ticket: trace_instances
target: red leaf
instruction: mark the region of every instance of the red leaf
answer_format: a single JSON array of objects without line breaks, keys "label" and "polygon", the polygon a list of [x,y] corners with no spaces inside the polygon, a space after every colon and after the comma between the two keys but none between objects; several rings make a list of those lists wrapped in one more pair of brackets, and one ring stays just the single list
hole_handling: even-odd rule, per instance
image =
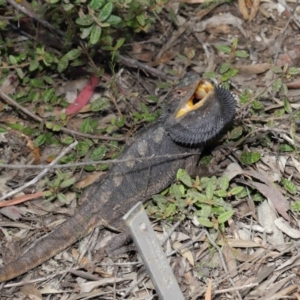
[{"label": "red leaf", "polygon": [[77,97],[72,104],[69,105],[66,110],[66,114],[69,115],[74,114],[81,110],[88,102],[92,96],[94,92],[95,87],[97,86],[99,82],[99,78],[97,77],[91,77],[90,81],[84,88]]}]

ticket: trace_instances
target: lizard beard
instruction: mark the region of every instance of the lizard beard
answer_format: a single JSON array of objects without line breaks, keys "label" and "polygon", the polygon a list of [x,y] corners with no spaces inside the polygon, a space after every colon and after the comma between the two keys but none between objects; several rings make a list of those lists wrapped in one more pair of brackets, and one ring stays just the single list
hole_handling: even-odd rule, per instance
[{"label": "lizard beard", "polygon": [[233,119],[235,111],[235,101],[232,94],[224,88],[217,87],[213,96],[205,105],[196,110],[191,111],[178,121],[174,117],[166,119],[165,129],[173,140],[181,144],[188,145],[202,144],[213,138]]}]

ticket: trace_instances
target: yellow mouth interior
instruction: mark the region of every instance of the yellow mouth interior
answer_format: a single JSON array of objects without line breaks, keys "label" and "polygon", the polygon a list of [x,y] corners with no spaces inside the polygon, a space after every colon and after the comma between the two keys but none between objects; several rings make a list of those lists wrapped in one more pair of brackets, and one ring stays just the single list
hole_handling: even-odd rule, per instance
[{"label": "yellow mouth interior", "polygon": [[176,118],[179,118],[189,112],[197,109],[203,105],[207,99],[210,94],[212,93],[213,89],[213,88],[212,84],[207,81],[201,80],[198,85],[194,93],[190,99],[186,102],[184,106],[179,109],[176,115]]}]

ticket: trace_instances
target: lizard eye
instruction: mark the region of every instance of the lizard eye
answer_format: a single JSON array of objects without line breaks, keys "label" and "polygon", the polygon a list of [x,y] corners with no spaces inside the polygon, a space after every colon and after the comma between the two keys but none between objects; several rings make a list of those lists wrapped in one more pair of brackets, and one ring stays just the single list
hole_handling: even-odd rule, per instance
[{"label": "lizard eye", "polygon": [[175,93],[177,96],[181,96],[184,95],[184,91],[179,89],[175,91]]}]

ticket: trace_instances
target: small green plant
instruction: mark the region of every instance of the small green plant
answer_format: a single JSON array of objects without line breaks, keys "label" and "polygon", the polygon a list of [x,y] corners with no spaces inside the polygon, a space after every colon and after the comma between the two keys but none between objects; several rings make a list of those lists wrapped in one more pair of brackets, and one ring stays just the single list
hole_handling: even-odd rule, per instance
[{"label": "small green plant", "polygon": [[291,205],[291,209],[295,212],[299,212],[300,210],[300,202],[298,201],[296,201]]},{"label": "small green plant", "polygon": [[[235,38],[232,43],[231,46],[221,45],[215,45],[215,48],[220,52],[226,57],[227,57],[227,61],[221,64],[219,69],[219,73],[221,74],[222,87],[229,89],[228,79],[229,81],[230,79],[238,74],[238,70],[233,67],[232,66],[232,61],[236,58],[247,58],[249,55],[246,51],[242,50],[237,50],[238,40],[239,39]],[[205,73],[204,76],[206,78],[215,78],[218,76],[214,73]]]},{"label": "small green plant", "polygon": [[65,172],[65,173],[59,170],[56,170],[56,177],[55,179],[51,181],[46,177],[47,194],[47,201],[51,201],[57,198],[63,203],[66,203],[66,199],[64,194],[61,191],[75,184],[76,179],[73,175],[72,177],[69,172]]},{"label": "small green plant", "polygon": [[[148,32],[156,20],[157,13],[160,13],[167,1],[163,0],[142,0],[138,1],[128,0],[117,1],[105,0],[76,1],[60,0],[50,0],[42,7],[42,11],[36,10],[37,16],[42,19],[46,17],[49,24],[58,29],[54,34],[56,40],[58,35],[59,37],[56,43],[61,44],[62,51],[60,53],[56,51],[54,52],[42,45],[36,46],[28,42],[26,51],[16,52],[10,48],[2,47],[2,57],[8,57],[7,65],[16,67],[17,74],[24,83],[28,82],[28,75],[37,73],[47,69],[56,69],[60,74],[69,67],[85,66],[93,70],[93,74],[100,76],[105,70],[101,68],[97,68],[93,60],[99,50],[109,53],[110,60],[114,60],[117,56],[118,51],[122,48],[125,42],[130,43],[135,33],[142,32]],[[51,80],[50,76],[42,77],[39,76],[39,81],[49,84]],[[14,42],[0,39],[1,44],[6,45]],[[15,14],[12,8],[8,13]],[[97,46],[98,51],[93,47]]]},{"label": "small green plant", "polygon": [[[230,204],[224,200],[240,193],[245,188],[241,187],[236,187],[230,190],[228,178],[224,177],[219,178],[215,177],[208,178],[206,177],[193,179],[187,174],[185,170],[181,169],[177,173],[177,182],[172,185],[160,195],[153,196],[153,201],[147,207],[149,214],[159,219],[172,219],[176,216],[181,219],[187,218],[192,219],[196,219],[199,224],[208,228],[213,228],[221,230],[224,230],[226,221],[232,216],[234,212]],[[193,210],[189,209],[192,205]]]}]

